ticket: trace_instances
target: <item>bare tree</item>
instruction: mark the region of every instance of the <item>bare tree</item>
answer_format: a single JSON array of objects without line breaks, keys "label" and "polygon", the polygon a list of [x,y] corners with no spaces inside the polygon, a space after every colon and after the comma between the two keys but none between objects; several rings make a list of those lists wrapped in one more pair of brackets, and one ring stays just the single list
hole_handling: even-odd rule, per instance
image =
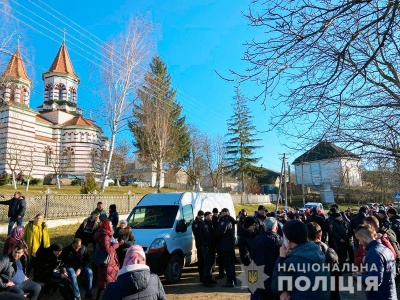
[{"label": "bare tree", "polygon": [[121,177],[125,174],[127,169],[129,165],[133,163],[132,148],[133,145],[123,138],[119,142],[116,146],[115,149],[114,157],[111,165],[110,172],[111,176],[112,176],[116,179],[118,187],[120,187],[120,183]]},{"label": "bare tree", "polygon": [[334,1],[323,0],[285,1],[263,1],[253,0],[245,14],[252,27],[265,33],[247,43],[244,58],[250,65],[244,73],[233,72],[243,84],[251,82],[256,90],[254,98],[275,112],[271,122],[271,128],[278,127],[286,137],[299,142],[296,150],[325,139],[340,143],[349,150],[353,150],[361,154],[368,153],[372,158],[383,157],[400,157],[397,145],[392,144],[392,136],[400,136],[399,108],[400,104],[399,47],[400,26],[399,1],[350,1],[346,0]]},{"label": "bare tree", "polygon": [[207,136],[199,131],[198,129],[193,126],[189,126],[190,142],[190,150],[186,160],[182,164],[186,173],[188,177],[189,184],[196,188],[200,188],[200,183],[202,179],[206,174],[207,170],[206,149],[206,144]]},{"label": "bare tree", "polygon": [[104,55],[107,59],[104,63],[100,71],[102,80],[104,105],[106,116],[106,120],[108,120],[111,133],[108,156],[106,162],[104,173],[102,176],[101,190],[104,191],[106,176],[109,172],[114,151],[116,138],[117,134],[126,129],[127,121],[135,96],[136,89],[143,79],[144,66],[151,54],[152,44],[150,40],[150,36],[153,28],[151,24],[143,18],[138,17],[130,19],[126,31],[104,45],[103,49]]},{"label": "bare tree", "polygon": [[218,190],[219,182],[221,182],[221,187],[223,187],[223,178],[224,166],[225,148],[224,137],[220,136],[217,136],[213,138],[206,136],[204,143],[206,163],[211,180],[213,188]]},{"label": "bare tree", "polygon": [[59,176],[60,175],[65,172],[65,170],[73,164],[75,157],[74,149],[70,147],[64,148],[57,142],[54,149],[50,147],[45,148],[47,158],[49,163],[52,167],[56,177],[56,183],[59,190],[61,187],[61,182]]}]

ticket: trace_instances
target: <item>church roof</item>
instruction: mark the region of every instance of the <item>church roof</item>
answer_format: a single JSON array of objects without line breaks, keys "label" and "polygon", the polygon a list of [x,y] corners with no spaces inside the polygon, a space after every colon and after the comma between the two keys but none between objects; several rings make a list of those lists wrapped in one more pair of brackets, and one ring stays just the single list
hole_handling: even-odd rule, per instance
[{"label": "church roof", "polygon": [[12,55],[12,56],[3,74],[4,77],[9,78],[22,79],[28,81],[32,86],[32,81],[28,78],[22,58],[18,50]]},{"label": "church roof", "polygon": [[40,115],[36,115],[36,121],[38,121],[49,124],[54,124],[48,120],[44,118]]},{"label": "church roof", "polygon": [[334,143],[326,141],[321,141],[315,146],[294,160],[292,164],[300,164],[303,162],[307,162],[318,161],[328,159],[340,158],[345,157],[351,157],[360,159],[360,157],[346,150],[335,145]]},{"label": "church roof", "polygon": [[67,48],[64,43],[63,43],[59,49],[59,50],[49,70],[44,74],[53,73],[58,73],[67,74],[73,77],[79,81],[79,78],[75,73],[70,59]]},{"label": "church roof", "polygon": [[84,118],[81,116],[77,116],[64,123],[63,125],[76,125],[83,126],[94,127],[98,127],[94,122],[88,119]]}]

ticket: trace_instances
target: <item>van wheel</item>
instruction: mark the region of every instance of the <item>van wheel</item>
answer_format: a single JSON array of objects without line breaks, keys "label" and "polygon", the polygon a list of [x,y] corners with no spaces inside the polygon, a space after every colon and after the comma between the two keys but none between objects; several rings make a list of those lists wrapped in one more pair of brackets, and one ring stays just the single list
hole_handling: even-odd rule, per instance
[{"label": "van wheel", "polygon": [[179,282],[182,273],[183,265],[183,260],[179,255],[176,255],[172,256],[168,264],[164,275],[166,279],[169,283],[174,283]]}]

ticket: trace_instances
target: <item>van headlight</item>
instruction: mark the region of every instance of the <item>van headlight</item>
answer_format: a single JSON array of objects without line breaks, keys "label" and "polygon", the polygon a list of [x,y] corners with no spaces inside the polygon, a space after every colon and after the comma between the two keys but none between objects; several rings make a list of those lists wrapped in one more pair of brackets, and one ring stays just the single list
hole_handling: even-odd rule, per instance
[{"label": "van headlight", "polygon": [[161,238],[158,238],[154,240],[149,248],[148,254],[155,253],[159,253],[163,252],[167,250],[167,248],[165,240]]}]

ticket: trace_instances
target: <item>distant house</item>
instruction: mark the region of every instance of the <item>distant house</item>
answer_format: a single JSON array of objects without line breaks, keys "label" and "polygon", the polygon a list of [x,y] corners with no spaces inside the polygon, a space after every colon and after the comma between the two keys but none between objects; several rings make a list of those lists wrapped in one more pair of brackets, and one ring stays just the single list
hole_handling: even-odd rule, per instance
[{"label": "distant house", "polygon": [[[152,187],[156,187],[156,169],[154,165],[150,166],[145,163],[142,158],[142,155],[140,151],[136,151],[134,154],[134,159],[133,163],[128,166],[124,175],[125,179],[136,179],[140,181],[148,181]],[[164,175],[165,171],[162,171],[160,181],[160,187],[164,187]]]},{"label": "distant house", "polygon": [[262,174],[257,177],[258,184],[260,185],[262,194],[268,194],[277,193],[277,189],[275,188],[279,187],[280,179],[280,173],[274,170],[262,167],[261,166]]},{"label": "distant house", "polygon": [[176,189],[183,189],[187,187],[188,181],[188,176],[186,172],[183,168],[171,168],[165,172],[164,179],[164,185],[169,188]]},{"label": "distant house", "polygon": [[358,156],[346,150],[335,145],[334,143],[326,141],[320,141],[317,145],[294,160],[292,164],[295,166],[295,171],[298,184],[321,186],[327,184],[335,186],[362,186],[361,171],[361,158]]},{"label": "distant house", "polygon": [[237,179],[225,174],[221,177],[220,175],[217,183],[217,187],[214,187],[212,181],[211,174],[208,174],[202,179],[200,184],[204,191],[206,191],[213,192],[217,190],[220,192],[225,192],[229,191],[234,192],[238,192],[239,190],[239,182]]}]

